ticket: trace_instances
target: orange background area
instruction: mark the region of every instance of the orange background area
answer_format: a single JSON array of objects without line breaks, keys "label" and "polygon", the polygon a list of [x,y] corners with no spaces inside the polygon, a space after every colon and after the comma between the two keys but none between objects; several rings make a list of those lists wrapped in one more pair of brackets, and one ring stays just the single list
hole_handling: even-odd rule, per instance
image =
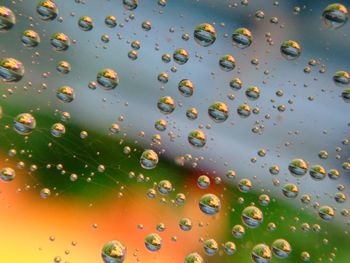
[{"label": "orange background area", "polygon": [[[56,197],[53,193],[48,199],[42,199],[39,194],[40,190],[36,187],[25,190],[23,178],[28,175],[25,171],[16,169],[16,179],[11,182],[0,182],[0,211],[1,215],[0,234],[0,262],[32,262],[41,263],[54,262],[55,256],[60,256],[63,262],[103,262],[100,255],[102,246],[109,240],[117,239],[127,246],[127,256],[125,262],[150,262],[183,262],[185,256],[190,252],[197,251],[204,256],[203,250],[199,241],[200,237],[207,238],[216,238],[220,233],[220,229],[224,230],[223,219],[211,217],[202,214],[198,207],[198,198],[204,193],[197,190],[192,191],[185,205],[181,207],[177,207],[171,204],[161,204],[159,197],[155,199],[147,199],[146,192],[140,191],[136,193],[125,191],[123,197],[110,196],[90,206],[88,202],[77,199],[66,199],[64,195]],[[150,252],[145,248],[144,239],[147,235],[154,232],[158,233],[163,239],[163,246],[159,252]],[[180,229],[178,223],[183,216],[192,219],[193,227],[191,231],[185,232]],[[166,230],[160,233],[156,231],[156,225],[161,222],[165,224]],[[0,168],[7,166],[14,168],[14,163],[0,163]],[[170,241],[172,236],[177,236],[177,242]],[[54,242],[49,240],[49,236],[55,236]],[[138,223],[144,226],[142,230],[137,227]],[[203,222],[205,226],[199,227],[199,222]],[[76,246],[72,246],[72,241],[78,242]],[[64,254],[66,250],[70,251],[69,255]],[[97,228],[93,228],[92,224],[97,224]]]}]

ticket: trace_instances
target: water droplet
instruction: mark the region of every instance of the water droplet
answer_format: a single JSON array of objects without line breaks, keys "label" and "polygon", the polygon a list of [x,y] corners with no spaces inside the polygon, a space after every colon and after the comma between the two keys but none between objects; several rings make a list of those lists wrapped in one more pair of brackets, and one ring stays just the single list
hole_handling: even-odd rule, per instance
[{"label": "water droplet", "polygon": [[104,69],[100,71],[99,71],[97,75],[96,80],[99,85],[106,90],[110,90],[114,89],[118,86],[119,82],[119,78],[117,73],[114,70],[110,69]]},{"label": "water droplet", "polygon": [[188,136],[188,140],[191,145],[197,148],[201,148],[201,147],[205,146],[206,142],[206,136],[204,132],[200,130],[194,130],[190,132]]},{"label": "water droplet", "polygon": [[126,255],[126,248],[121,242],[116,240],[114,240],[107,242],[103,247],[101,253],[102,258],[105,263],[120,263],[124,262]]},{"label": "water droplet", "polygon": [[272,257],[270,248],[265,244],[259,244],[255,246],[254,246],[251,253],[252,260],[256,263],[266,263],[270,262],[271,258]]},{"label": "water droplet", "polygon": [[65,103],[69,103],[73,101],[75,97],[74,89],[68,86],[63,86],[59,88],[58,87],[56,94],[57,98],[62,102]]},{"label": "water droplet", "polygon": [[204,213],[208,215],[214,215],[218,213],[221,207],[221,202],[219,198],[216,195],[212,194],[204,194],[200,199],[199,204],[200,210]]},{"label": "water droplet", "polygon": [[69,37],[63,33],[56,33],[52,35],[50,41],[52,46],[55,51],[65,51],[70,47],[71,43],[71,41]]},{"label": "water droplet", "polygon": [[222,56],[219,61],[219,65],[222,70],[226,72],[232,71],[235,68],[236,64],[235,59],[232,55],[228,54],[223,56]]},{"label": "water droplet", "polygon": [[23,78],[25,70],[23,65],[20,61],[13,58],[4,58],[0,60],[0,76],[4,82],[17,82],[21,80]]},{"label": "water droplet", "polygon": [[27,30],[22,33],[22,35],[21,40],[24,46],[28,48],[33,48],[39,45],[40,41],[40,39],[39,34],[32,30]]},{"label": "water droplet", "polygon": [[150,234],[145,238],[145,244],[146,248],[150,251],[154,252],[159,251],[162,245],[162,239],[158,234],[154,233]]},{"label": "water droplet", "polygon": [[93,19],[92,21],[91,17],[87,16],[83,16],[79,18],[78,23],[79,28],[83,31],[88,31],[92,30],[94,26],[93,23]]},{"label": "water droplet", "polygon": [[158,156],[156,152],[148,149],[143,152],[140,159],[140,163],[142,167],[142,168],[147,169],[154,169],[158,163]]},{"label": "water droplet", "polygon": [[243,223],[247,226],[251,228],[255,228],[257,227],[262,223],[263,219],[263,215],[260,209],[254,206],[248,206],[242,211],[241,218]]},{"label": "water droplet", "polygon": [[36,127],[36,121],[34,117],[31,114],[27,113],[21,113],[23,114],[19,114],[14,120],[14,130],[19,134],[23,135],[27,135],[33,132],[33,131]]},{"label": "water droplet", "polygon": [[348,18],[348,12],[347,8],[344,5],[337,3],[333,4],[331,4],[327,6],[324,10],[322,14],[324,24],[329,28],[338,28],[342,26],[347,22]]},{"label": "water droplet", "polygon": [[288,41],[284,41],[281,46],[280,49],[282,56],[288,60],[292,60],[296,59],[300,56],[301,52],[301,47],[299,43],[295,41],[291,40],[286,40]]},{"label": "water droplet", "polygon": [[239,28],[235,30],[232,35],[232,39],[233,45],[237,47],[242,49],[247,48],[252,44],[253,38],[251,32],[246,28]]},{"label": "water droplet", "polygon": [[206,47],[212,45],[216,40],[217,36],[215,28],[210,24],[206,23],[201,24],[197,25],[194,31],[194,38],[195,42],[201,46]]},{"label": "water droplet", "polygon": [[272,252],[279,258],[287,258],[291,251],[291,247],[289,243],[286,240],[282,239],[278,239],[273,242],[271,248],[272,246]]},{"label": "water droplet", "polygon": [[13,169],[9,167],[5,167],[0,170],[0,178],[4,181],[9,182],[11,181],[15,178],[16,174],[14,169],[13,171]]},{"label": "water droplet", "polygon": [[57,17],[58,13],[58,9],[56,5],[53,1],[49,0],[43,0],[45,1],[40,1],[38,5],[37,6],[37,12],[42,20],[46,20],[46,21],[50,20],[54,20]]}]

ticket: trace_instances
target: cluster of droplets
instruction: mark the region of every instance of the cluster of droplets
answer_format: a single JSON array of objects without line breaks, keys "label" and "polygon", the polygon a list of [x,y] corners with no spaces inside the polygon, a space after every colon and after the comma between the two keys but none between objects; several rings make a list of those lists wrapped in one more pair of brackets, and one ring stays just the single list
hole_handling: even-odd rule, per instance
[{"label": "cluster of droplets", "polygon": [[[323,166],[316,164],[311,166],[304,159],[293,159],[287,167],[292,176],[299,178],[309,173],[310,177],[317,182],[327,177],[334,180],[340,178],[340,172],[335,169],[331,169],[327,172]],[[251,257],[254,262],[269,262],[274,254],[278,258],[286,258],[291,252],[291,245],[285,239],[277,239],[269,246],[265,244],[256,244],[251,251]],[[260,226],[264,219],[263,211],[255,205],[248,205],[241,211],[241,220],[243,225],[233,225],[232,234],[237,240],[245,235],[245,227],[256,228]],[[0,78],[5,82],[11,83],[21,81],[25,73],[25,69],[22,62],[14,58],[0,58]],[[340,28],[348,21],[348,11],[344,5],[338,4],[332,4],[323,9],[322,18],[325,26],[329,28]],[[194,42],[202,48],[209,47],[217,41],[218,35],[214,25],[207,23],[201,23],[194,28],[193,33]],[[89,83],[89,89],[96,89],[97,85],[105,90],[114,90],[119,84],[119,74],[113,69],[106,68],[99,71],[96,76],[96,80]],[[101,254],[103,260],[107,263],[124,261],[126,257],[126,246],[119,241],[114,240],[108,242],[103,246]],[[220,212],[222,205],[220,197],[212,193],[206,193],[199,198],[198,205],[201,212],[209,216],[215,216]],[[13,130],[20,135],[29,135],[35,130],[37,123],[32,113],[21,113],[13,119]],[[230,110],[226,102],[222,101],[213,101],[208,107],[207,115],[215,124],[223,123],[229,118]],[[245,49],[255,45],[252,32],[247,28],[242,27],[234,30],[231,37],[233,47]],[[297,60],[301,55],[303,46],[296,40],[285,40],[280,45],[280,54],[287,60]],[[54,1],[46,0],[38,3],[36,10],[41,20],[50,21],[57,19],[59,10]],[[335,85],[344,88],[341,95],[344,101],[350,102],[350,74],[344,70],[334,73],[333,78]],[[69,36],[61,32],[56,32],[50,38],[50,43],[53,50],[59,52],[67,51],[73,42]],[[185,48],[176,48],[172,54],[164,53],[161,58],[164,63],[168,63],[172,60],[178,65],[185,65],[190,59],[190,53]],[[8,31],[16,25],[16,18],[13,12],[7,7],[0,6],[0,33]],[[139,162],[142,168],[148,170],[156,168],[159,161],[158,153],[151,149],[147,149],[142,152]],[[169,115],[175,111],[178,104],[172,96],[161,96],[155,105],[162,114]],[[194,148],[203,148],[207,142],[207,135],[200,129],[188,131],[187,142]],[[35,48],[41,44],[41,36],[33,30],[25,30],[21,35],[21,42],[25,48]],[[169,195],[174,189],[172,183],[168,180],[162,180],[153,188],[148,190],[147,194],[151,199],[158,193],[164,196]],[[231,72],[237,67],[236,58],[229,53],[218,57],[218,67],[224,72]],[[56,92],[57,99],[63,103],[72,103],[75,99],[75,90],[71,87],[66,85],[58,88]],[[155,233],[151,233],[145,237],[144,244],[149,251],[155,252],[161,249],[163,242],[161,236]],[[182,79],[177,86],[178,92],[184,97],[192,97],[195,93],[195,84],[189,79]],[[237,114],[242,118],[247,118],[253,113],[259,113],[259,109],[252,107],[245,101],[236,108]],[[282,194],[287,198],[296,198],[299,193],[299,186],[294,183],[286,183],[282,189]],[[215,239],[208,239],[203,242],[204,253],[210,256],[215,255],[219,249],[219,245]],[[318,216],[325,221],[331,221],[335,214],[335,209],[327,205],[318,207]],[[92,18],[84,15],[79,18],[77,22],[78,28],[85,32],[93,30],[94,22]],[[249,101],[255,101],[260,98],[261,90],[258,86],[251,85],[245,90],[244,94]],[[50,131],[52,136],[58,138],[63,136],[66,132],[66,126],[61,122],[52,124]],[[0,170],[0,178],[7,182],[12,181],[16,175],[15,171],[8,166]],[[237,183],[238,190],[242,193],[249,193],[252,189],[253,185],[250,179],[244,178]],[[140,41],[134,40],[131,44],[131,49],[128,53],[128,58],[135,61],[138,57],[138,51],[141,47]],[[62,76],[71,72],[71,64],[66,61],[58,61],[56,69]],[[202,189],[209,189],[211,182],[210,177],[202,175],[197,178],[197,186]],[[180,229],[184,231],[191,231],[193,224],[190,218],[182,218],[179,222]],[[122,4],[126,11],[134,11],[138,6],[138,0],[123,0]],[[169,122],[164,119],[157,119],[154,124],[154,128],[159,132],[166,131]],[[193,252],[184,257],[185,262],[205,262],[200,254]],[[243,85],[241,78],[233,78],[229,84],[230,88],[235,91],[242,89]],[[233,255],[236,251],[236,244],[228,240],[224,245],[224,251],[229,255]],[[117,18],[113,16],[106,16],[104,21],[106,26],[112,28],[117,27]],[[195,120],[198,116],[198,109],[191,107],[186,111],[186,115],[189,120]],[[269,195],[261,194],[258,201],[261,206],[268,206],[271,200]],[[157,80],[163,84],[169,83],[169,73],[163,72],[157,76]],[[141,29],[147,32],[151,31],[153,26],[151,20],[146,20],[141,23]],[[176,197],[176,204],[183,204],[187,198],[184,194],[178,193]],[[120,126],[114,122],[109,129],[110,133],[115,134],[120,132]],[[46,198],[51,195],[51,189],[43,188],[40,192],[41,198]],[[340,192],[335,195],[336,201],[340,203],[346,201],[346,195]],[[274,165],[269,168],[271,175],[278,175],[281,167]],[[256,20],[262,20],[265,16],[264,11],[258,10],[255,14]],[[229,179],[233,179],[237,176],[235,170],[229,170],[225,176]],[[306,261],[310,260],[310,255],[304,251],[301,255],[302,260]],[[62,115],[62,122],[69,120],[70,114],[65,111]],[[327,159],[328,152],[319,152],[320,159]],[[166,6],[166,0],[159,0],[158,4],[161,8]],[[101,39],[105,43],[109,42],[109,35],[103,35]],[[302,201],[306,203],[310,201],[309,195],[303,195]],[[160,135],[154,135],[152,139],[155,143],[160,141]],[[85,139],[88,135],[87,131],[82,131],[79,136]],[[266,151],[262,150],[257,154],[261,157],[266,156]],[[252,65],[259,65],[259,59],[252,59]],[[279,18],[273,17],[270,22],[277,24]],[[285,109],[281,104],[277,109],[282,113]],[[104,166],[100,165],[98,170],[104,173]],[[270,223],[268,228],[275,229],[274,223]],[[71,174],[72,181],[76,180],[77,175]],[[282,96],[284,92],[278,91],[276,96]],[[301,8],[294,8],[295,13],[299,13]],[[350,169],[350,165],[344,163],[345,169]],[[130,153],[130,149],[124,148],[126,154]],[[184,34],[183,39],[188,40],[189,36]],[[248,1],[242,1],[242,5],[247,5]],[[0,106],[0,120],[2,116],[2,110]],[[308,229],[308,225],[303,225],[303,229]],[[165,228],[159,225],[158,231]]]}]

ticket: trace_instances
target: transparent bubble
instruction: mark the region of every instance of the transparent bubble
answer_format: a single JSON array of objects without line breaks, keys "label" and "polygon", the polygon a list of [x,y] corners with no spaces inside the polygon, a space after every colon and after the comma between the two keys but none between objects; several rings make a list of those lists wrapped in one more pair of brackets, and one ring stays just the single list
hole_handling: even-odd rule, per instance
[{"label": "transparent bubble", "polygon": [[344,203],[346,201],[347,197],[344,193],[340,192],[339,192],[335,194],[334,198],[337,203]]},{"label": "transparent bubble", "polygon": [[268,206],[270,202],[270,198],[269,195],[265,194],[261,194],[259,197],[259,204],[263,206]]},{"label": "transparent bubble", "polygon": [[4,58],[0,60],[0,76],[3,81],[8,82],[16,82],[20,81],[23,77],[25,72],[24,65],[20,61],[13,58]]},{"label": "transparent bubble", "polygon": [[157,188],[160,194],[164,195],[168,195],[173,189],[173,187],[170,181],[166,180],[163,180],[158,183]]},{"label": "transparent bubble", "polygon": [[110,90],[114,89],[118,86],[119,82],[119,78],[117,72],[114,71],[114,70],[106,68],[98,72],[96,79],[97,83],[103,88],[106,90]]},{"label": "transparent bubble", "polygon": [[51,36],[50,42],[52,46],[55,51],[65,51],[70,47],[71,43],[71,41],[69,37],[63,33],[56,33]]},{"label": "transparent bubble", "polygon": [[189,97],[193,95],[194,91],[194,86],[191,80],[186,79],[182,79],[179,83],[178,85],[178,89],[181,95],[183,95],[185,97]]},{"label": "transparent bubble", "polygon": [[311,177],[315,180],[321,180],[325,178],[326,176],[326,172],[325,168],[320,165],[314,165],[310,167],[310,169],[309,173]]},{"label": "transparent bubble", "polygon": [[158,0],[158,5],[162,7],[165,7],[167,2],[165,1],[167,0]]},{"label": "transparent bubble", "polygon": [[128,52],[128,58],[133,61],[137,59],[138,58],[138,54],[136,50],[132,50]]},{"label": "transparent bubble", "polygon": [[61,120],[65,122],[69,121],[71,117],[70,113],[68,112],[62,112],[61,115]]},{"label": "transparent bubble", "polygon": [[157,194],[155,190],[151,188],[152,189],[148,189],[147,193],[147,197],[151,199],[155,198]]},{"label": "transparent bubble", "polygon": [[204,250],[207,255],[211,256],[215,255],[218,251],[219,250],[218,243],[213,239],[209,239],[205,241],[204,240],[204,244],[203,246]]},{"label": "transparent bubble", "polygon": [[243,237],[245,234],[245,230],[243,226],[241,225],[234,225],[231,232],[232,232],[232,234],[235,238],[239,239],[243,238]]},{"label": "transparent bubble", "polygon": [[212,45],[216,40],[217,36],[215,28],[210,24],[206,23],[202,23],[202,24],[197,25],[194,31],[194,38],[195,42],[201,46],[206,47]]},{"label": "transparent bubble", "polygon": [[233,45],[239,48],[243,49],[248,47],[252,44],[253,38],[251,32],[246,28],[239,28],[235,30],[232,35],[232,39]]},{"label": "transparent bubble", "polygon": [[245,95],[251,100],[257,100],[260,96],[260,89],[256,86],[250,86],[247,90],[246,88]]},{"label": "transparent bubble", "polygon": [[271,222],[269,224],[268,222],[267,230],[271,232],[275,231],[276,230],[276,226],[275,223]]},{"label": "transparent bubble", "polygon": [[157,231],[161,232],[165,231],[166,228],[164,223],[158,223],[156,226]]},{"label": "transparent bubble", "polygon": [[303,195],[301,198],[301,202],[305,204],[309,203],[311,200],[311,196],[309,195]]},{"label": "transparent bubble", "polygon": [[123,0],[123,5],[126,10],[131,10],[129,11],[135,10],[138,6],[138,0]]},{"label": "transparent bubble", "polygon": [[104,33],[101,37],[101,41],[105,43],[109,43],[110,39],[109,35],[105,34]]},{"label": "transparent bubble", "polygon": [[234,90],[240,90],[242,87],[242,82],[239,78],[235,78],[231,80],[230,83],[230,87]]},{"label": "transparent bubble", "polygon": [[63,124],[59,123],[54,123],[56,124],[53,124],[50,131],[51,135],[58,138],[63,136],[66,132],[65,126]]},{"label": "transparent bubble", "polygon": [[198,110],[196,108],[192,107],[191,107],[187,109],[186,113],[186,117],[190,120],[194,120],[198,118]]},{"label": "transparent bubble", "polygon": [[11,29],[16,23],[16,18],[13,12],[8,8],[4,6],[0,6],[0,32],[5,32]]},{"label": "transparent bubble", "polygon": [[150,31],[152,27],[152,25],[151,21],[147,20],[143,22],[141,26],[143,30],[148,31]]},{"label": "transparent bubble", "polygon": [[226,72],[232,71],[235,68],[236,64],[235,59],[232,55],[228,54],[223,56],[222,56],[219,61],[219,65],[222,70]]},{"label": "transparent bubble", "polygon": [[269,168],[269,172],[273,175],[275,175],[279,174],[280,169],[278,165],[274,165]]},{"label": "transparent bubble", "polygon": [[162,245],[162,239],[158,234],[154,233],[150,234],[145,238],[145,245],[148,250],[154,252],[160,250],[160,249]]},{"label": "transparent bubble", "polygon": [[335,180],[339,178],[340,176],[340,172],[338,170],[334,169],[330,169],[328,172],[328,177],[331,179]]},{"label": "transparent bubble", "polygon": [[176,203],[180,205],[184,204],[186,200],[186,198],[185,194],[181,193],[178,193],[175,198]]},{"label": "transparent bubble", "polygon": [[319,152],[318,156],[322,159],[327,159],[328,157],[328,152],[324,150],[323,150]]},{"label": "transparent bubble", "polygon": [[139,50],[141,46],[141,45],[140,41],[134,40],[133,42],[132,40],[131,47],[135,50]]},{"label": "transparent bubble", "polygon": [[[345,102],[350,103],[350,88],[347,88],[343,90],[341,94],[342,97]],[[1,76],[1,72],[0,70],[0,74]],[[1,67],[0,69],[1,71]]]},{"label": "transparent bubble", "polygon": [[152,150],[148,149],[143,152],[140,159],[140,163],[142,167],[142,168],[147,169],[154,169],[158,163],[158,156],[156,152]]},{"label": "transparent bubble", "polygon": [[251,253],[251,257],[254,262],[259,263],[266,263],[270,262],[272,256],[270,248],[265,244],[259,244],[255,246],[254,246]]},{"label": "transparent bubble", "polygon": [[238,188],[241,192],[245,193],[249,192],[252,188],[252,182],[248,179],[244,179],[246,178],[239,180]]},{"label": "transparent bubble", "polygon": [[241,218],[243,223],[247,226],[251,228],[255,228],[259,226],[262,223],[263,219],[263,214],[260,209],[254,206],[248,206],[242,211]]},{"label": "transparent bubble", "polygon": [[77,181],[78,177],[78,175],[73,173],[73,174],[70,175],[70,180],[73,182]]},{"label": "transparent bubble", "polygon": [[348,12],[347,8],[343,5],[338,3],[334,3],[327,6],[324,10],[322,14],[324,24],[329,28],[338,28],[342,26],[347,22],[348,18]]},{"label": "transparent bubble", "polygon": [[342,87],[346,86],[350,84],[350,76],[348,72],[344,71],[338,71],[334,74],[333,79],[334,83],[338,86]]},{"label": "transparent bubble", "polygon": [[238,115],[243,118],[246,118],[250,116],[251,114],[251,109],[249,105],[247,104],[242,104],[238,106],[237,111]]},{"label": "transparent bubble", "polygon": [[168,96],[164,96],[159,99],[157,103],[157,108],[164,114],[170,114],[175,110],[176,106],[176,104],[172,97]]},{"label": "transparent bubble", "polygon": [[63,86],[59,88],[58,87],[56,94],[57,98],[62,102],[65,103],[69,103],[73,101],[75,97],[74,89],[68,86]]},{"label": "transparent bubble", "polygon": [[104,21],[106,25],[110,28],[114,28],[117,24],[117,18],[114,16],[110,15],[105,17],[105,21]]},{"label": "transparent bubble", "polygon": [[40,41],[40,39],[39,34],[32,30],[27,30],[22,33],[22,35],[21,40],[24,46],[28,48],[33,48],[39,45]]},{"label": "transparent bubble", "polygon": [[282,239],[278,239],[273,242],[271,248],[272,246],[272,251],[276,257],[277,256],[279,258],[287,258],[289,255],[291,251],[291,247],[287,240]]},{"label": "transparent bubble", "polygon": [[236,247],[235,243],[230,241],[227,241],[224,245],[224,250],[227,255],[233,255],[236,251],[237,250]]},{"label": "transparent bubble", "polygon": [[71,66],[69,62],[65,61],[59,61],[56,67],[56,69],[59,73],[64,74],[68,74],[71,70]]},{"label": "transparent bubble", "polygon": [[114,240],[107,242],[103,247],[101,253],[102,258],[104,262],[105,263],[120,263],[124,262],[127,252],[126,253],[126,248],[121,242],[116,240]]},{"label": "transparent bubble", "polygon": [[53,1],[49,0],[43,0],[45,1],[40,1],[38,5],[37,6],[37,12],[42,20],[46,20],[46,21],[50,20],[54,20],[57,17],[58,13],[58,9],[56,5]]},{"label": "transparent bubble", "polygon": [[159,131],[165,131],[167,127],[167,121],[163,119],[160,119],[156,121],[155,124],[155,129],[157,129]]},{"label": "transparent bubble", "polygon": [[236,176],[236,172],[233,170],[228,170],[226,174],[226,177],[229,179],[234,179]]},{"label": "transparent bubble", "polygon": [[11,181],[15,178],[16,174],[14,169],[13,171],[13,169],[9,167],[5,167],[0,170],[0,178],[4,181],[9,182]]},{"label": "transparent bubble", "polygon": [[197,184],[199,187],[199,188],[203,189],[207,189],[210,185],[210,179],[209,177],[205,175],[200,175],[202,176],[199,176],[197,180]]},{"label": "transparent bubble", "polygon": [[305,251],[303,251],[300,256],[301,260],[305,262],[308,262],[309,261],[311,257],[309,253]]},{"label": "transparent bubble", "polygon": [[329,206],[322,206],[321,208],[320,206],[318,213],[320,217],[321,218],[326,221],[330,221],[334,219],[333,218],[335,214],[334,209]]},{"label": "transparent bubble", "polygon": [[257,12],[256,10],[255,17],[257,20],[261,20],[264,19],[265,15],[263,11],[262,10],[258,10]]},{"label": "transparent bubble", "polygon": [[83,16],[79,18],[78,23],[79,28],[83,31],[88,31],[92,30],[94,26],[92,18],[88,16]]},{"label": "transparent bubble", "polygon": [[164,73],[160,73],[157,78],[159,82],[164,83],[162,84],[166,84],[167,83],[169,79],[169,75],[167,73],[163,72]]},{"label": "transparent bubble", "polygon": [[189,53],[184,49],[180,48],[180,49],[175,50],[173,54],[173,56],[174,62],[175,62],[180,65],[181,65],[185,64],[188,60],[189,58]]},{"label": "transparent bubble", "polygon": [[169,63],[171,60],[171,55],[167,53],[166,53],[162,55],[162,61],[165,63]]},{"label": "transparent bubble", "polygon": [[190,231],[192,228],[192,221],[190,219],[186,218],[182,218],[179,223],[179,227],[184,231]]},{"label": "transparent bubble", "polygon": [[188,136],[188,142],[193,146],[197,148],[202,148],[206,143],[206,136],[204,132],[200,130],[194,130],[190,132]]},{"label": "transparent bubble", "polygon": [[40,193],[40,197],[44,199],[48,199],[46,198],[50,197],[51,193],[51,190],[47,188],[42,188],[44,189],[41,189]]},{"label": "transparent bubble", "polygon": [[211,119],[218,123],[222,123],[222,122],[226,121],[229,115],[229,111],[228,107],[224,102],[218,101],[210,105],[208,109],[208,114]]},{"label": "transparent bubble", "polygon": [[221,202],[219,198],[216,195],[212,194],[206,194],[202,196],[199,201],[199,207],[201,211],[205,214],[209,215],[213,215],[217,214],[220,211],[221,207]]},{"label": "transparent bubble", "polygon": [[109,131],[113,134],[119,133],[120,132],[120,128],[118,124],[117,123],[113,123],[109,129]]},{"label": "transparent bubble", "polygon": [[22,113],[15,117],[13,127],[15,131],[19,134],[23,135],[27,135],[33,132],[33,131],[36,127],[36,121],[34,117],[29,113]]},{"label": "transparent bubble", "polygon": [[293,176],[298,177],[304,176],[307,172],[308,168],[308,166],[307,162],[302,159],[295,159],[291,161],[288,167],[288,169]]},{"label": "transparent bubble", "polygon": [[285,185],[282,190],[283,195],[288,198],[293,198],[297,197],[298,193],[299,193],[299,189],[298,188],[295,184],[289,183]]},{"label": "transparent bubble", "polygon": [[300,56],[301,52],[301,47],[299,43],[295,41],[291,40],[288,40],[283,42],[280,48],[280,53],[281,51],[282,56],[288,60],[292,60],[296,59]]},{"label": "transparent bubble", "polygon": [[204,263],[204,260],[203,259],[198,253],[194,252],[189,254],[185,257],[184,263]]}]

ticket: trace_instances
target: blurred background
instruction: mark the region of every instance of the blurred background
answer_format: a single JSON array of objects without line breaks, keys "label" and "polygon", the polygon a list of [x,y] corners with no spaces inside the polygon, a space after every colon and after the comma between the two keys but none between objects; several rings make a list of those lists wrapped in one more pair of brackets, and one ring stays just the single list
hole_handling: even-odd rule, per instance
[{"label": "blurred background", "polygon": [[[333,74],[340,70],[349,71],[349,23],[338,29],[327,29],[322,20],[322,12],[332,1],[325,0],[291,1],[218,1],[168,0],[163,8],[156,0],[141,0],[134,11],[125,10],[121,0],[55,0],[59,10],[58,17],[50,22],[41,20],[36,10],[39,1],[0,1],[0,5],[11,9],[16,16],[16,25],[10,30],[0,33],[0,59],[13,56],[25,65],[24,79],[16,83],[0,82],[2,117],[0,121],[0,168],[11,167],[17,172],[13,182],[0,182],[0,206],[2,217],[0,245],[0,262],[102,262],[101,249],[108,240],[119,240],[127,246],[126,262],[183,262],[186,255],[196,250],[207,262],[251,262],[251,250],[258,242],[270,245],[276,238],[284,238],[292,245],[292,251],[287,259],[272,258],[271,262],[302,262],[301,253],[307,251],[311,256],[310,262],[348,262],[348,202],[340,203],[333,198],[337,192],[349,193],[349,172],[341,165],[349,159],[349,146],[341,143],[349,137],[349,105],[340,97],[342,90],[333,83]],[[241,224],[241,212],[247,206],[257,202],[261,193],[269,194],[271,201],[268,207],[261,207],[265,221],[256,229],[247,228],[244,239],[236,239],[231,232],[233,225]],[[287,164],[294,158],[302,158],[311,165],[319,164],[327,169],[338,169],[342,175],[338,180],[315,181],[308,175],[298,179],[290,175]],[[91,89],[88,82],[96,81],[96,74],[106,67],[118,72],[120,82],[116,89],[107,91],[99,87]],[[209,47],[201,47],[193,40],[193,30],[200,23],[211,23],[217,30],[217,40]],[[30,112],[37,120],[37,129],[28,136],[18,135],[13,129],[13,119],[22,112]],[[203,214],[198,207],[199,198],[206,193],[214,193],[221,198],[222,210],[213,217]],[[248,27],[255,39],[247,50],[232,46],[231,32],[240,27]],[[223,123],[216,123],[208,117],[208,106],[215,101],[223,101],[229,106],[229,118]],[[280,53],[281,42],[293,39],[301,44],[302,52],[298,60],[288,61]],[[50,38],[55,32],[64,32],[73,42],[67,51],[57,53],[51,49]],[[141,153],[150,147],[159,153],[159,164],[154,170],[144,170],[139,163]],[[189,61],[183,65],[162,62],[162,54],[171,54],[181,47],[189,52]],[[147,192],[162,180],[169,180],[175,189],[167,196],[147,197]],[[207,136],[206,146],[198,150],[189,144],[187,136],[193,129],[202,129]],[[26,29],[36,30],[41,39],[39,46],[32,49],[25,48],[20,38]],[[62,112],[69,112],[71,117],[65,124],[67,133],[61,138],[54,138],[50,133],[50,127],[61,120]],[[156,253],[146,250],[144,240],[149,233],[158,233],[163,238],[163,247]],[[163,96],[171,96],[177,103],[173,114],[165,115],[157,109],[157,100]],[[61,103],[56,96],[56,90],[64,84],[74,88],[76,98],[70,103]],[[177,86],[181,79],[190,79],[195,86],[194,95],[189,98],[181,96]],[[328,205],[336,209],[333,222],[325,222],[317,216],[318,206]],[[220,69],[218,61],[226,53],[236,58],[236,68],[228,73]],[[203,241],[213,237],[219,243],[219,250],[215,256],[207,256],[203,249]],[[261,111],[243,119],[237,113],[238,105],[246,102]],[[299,189],[298,198],[288,199],[281,193],[285,183],[295,183]],[[244,91],[251,85],[258,86],[262,92],[258,100],[249,102]],[[88,32],[81,31],[77,23],[81,16],[90,16],[95,26]],[[241,193],[236,186],[243,177],[251,180],[254,188],[248,193]],[[197,177],[203,173],[211,178],[211,186],[204,190],[197,187]],[[62,75],[55,69],[58,61],[68,61],[72,68],[70,74]],[[237,251],[233,256],[226,255],[221,245],[230,240],[236,244]],[[177,225],[183,217],[191,218],[194,228],[186,233]],[[141,44],[136,61],[127,56],[135,39]],[[153,127],[157,119],[166,119],[168,123],[166,131],[160,132]],[[117,17],[117,26],[109,29],[103,21],[108,14]],[[185,113],[190,106],[198,109],[198,119],[189,121]],[[244,87],[237,91],[231,89],[229,83],[234,78],[240,78]],[[156,78],[162,71],[170,75],[167,84],[160,83]],[[178,205],[174,200],[178,192],[186,195],[185,205]],[[277,176],[270,175],[268,168],[277,164],[281,169]],[[146,32],[140,26],[145,19],[151,21],[152,29]],[[114,135],[108,130],[113,123],[120,125],[120,132]],[[311,203],[303,204],[299,198],[306,194],[312,197]],[[50,189],[51,195],[43,199],[39,192],[44,188]],[[236,171],[236,178],[230,181],[226,175],[228,170]],[[166,231],[159,233],[155,227],[164,222]],[[161,135],[161,145],[151,140],[154,135]],[[328,152],[328,159],[320,159],[319,154],[323,150]],[[264,19],[257,19],[255,13],[260,10],[264,12]],[[268,231],[269,222],[276,225],[276,231]],[[108,44],[101,40],[103,34],[109,36]],[[260,148],[266,151],[265,158],[258,155]],[[82,130],[88,133],[87,139],[80,138]],[[315,225],[320,225],[321,232],[312,230]],[[71,181],[71,174],[77,174],[77,180]],[[282,96],[275,95],[278,90],[284,91]],[[348,1],[336,1],[347,6]],[[189,40],[182,39],[187,32]],[[278,110],[282,104],[286,111]]]}]

